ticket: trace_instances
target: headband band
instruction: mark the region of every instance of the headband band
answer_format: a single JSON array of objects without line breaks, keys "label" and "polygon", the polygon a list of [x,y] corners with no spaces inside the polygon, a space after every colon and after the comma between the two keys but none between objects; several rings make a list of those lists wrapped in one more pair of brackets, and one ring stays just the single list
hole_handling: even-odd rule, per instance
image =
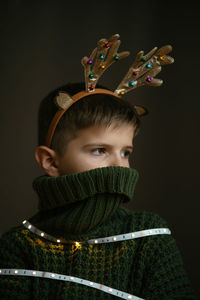
[{"label": "headband band", "polygon": [[[91,93],[92,92],[82,91],[77,93],[71,97],[71,101],[72,100],[65,109],[59,109],[54,116],[50,124],[46,138],[46,143],[44,144],[48,147],[52,146],[51,145],[53,136],[56,128],[59,121],[63,115],[71,106],[73,104],[84,97],[96,94],[104,94],[111,95],[117,98],[121,99],[122,98],[113,92],[105,89],[96,89]],[[55,100],[58,102],[59,101],[59,97]],[[62,100],[63,98],[64,92],[63,94],[62,92]],[[69,96],[66,93],[67,97]]]}]

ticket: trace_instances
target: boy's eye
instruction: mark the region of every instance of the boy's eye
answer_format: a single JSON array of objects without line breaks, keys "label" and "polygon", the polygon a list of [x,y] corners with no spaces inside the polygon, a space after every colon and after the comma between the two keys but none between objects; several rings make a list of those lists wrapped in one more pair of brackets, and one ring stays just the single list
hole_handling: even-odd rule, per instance
[{"label": "boy's eye", "polygon": [[97,149],[93,149],[92,152],[93,154],[98,155],[104,153],[105,153],[105,149],[103,148],[95,148]]},{"label": "boy's eye", "polygon": [[127,151],[122,151],[122,157],[125,157],[130,156],[131,152],[126,150]]},{"label": "boy's eye", "polygon": [[[105,148],[95,148],[97,149],[93,149],[92,152],[93,154],[98,155],[103,154],[107,151],[106,150]],[[121,154],[122,157],[129,157],[131,153],[130,151],[126,150],[124,151],[122,151]]]}]

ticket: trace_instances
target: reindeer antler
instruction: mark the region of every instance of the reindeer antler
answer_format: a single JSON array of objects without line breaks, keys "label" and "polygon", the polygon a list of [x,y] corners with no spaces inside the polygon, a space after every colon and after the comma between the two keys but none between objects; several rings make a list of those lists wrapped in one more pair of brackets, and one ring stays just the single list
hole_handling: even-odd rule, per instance
[{"label": "reindeer antler", "polygon": [[83,66],[84,66],[85,72],[85,77],[86,91],[93,91],[100,77],[103,73],[112,63],[128,56],[129,52],[127,51],[119,53],[117,52],[121,42],[118,40],[119,36],[120,35],[116,34],[107,39],[102,39],[98,41],[98,47],[93,50],[89,58],[85,56],[86,57],[83,57],[81,61]]},{"label": "reindeer antler", "polygon": [[165,55],[171,52],[172,48],[169,44],[158,49],[157,47],[153,48],[150,52],[145,55],[143,50],[138,53],[134,62],[123,79],[114,92],[116,94],[124,94],[138,87],[143,85],[156,86],[160,86],[163,82],[161,79],[154,78],[161,70],[162,65],[170,64],[174,62],[174,60],[172,57]]},{"label": "reindeer antler", "polygon": [[[85,71],[85,79],[86,91],[81,91],[72,96],[65,92],[60,91],[56,97],[55,101],[59,108],[51,121],[46,138],[45,146],[50,147],[51,145],[53,136],[58,123],[64,113],[77,101],[91,94],[105,94],[114,96],[121,99],[121,95],[131,90],[143,85],[158,86],[162,84],[162,80],[154,78],[161,70],[162,65],[170,64],[174,62],[173,58],[167,55],[173,48],[169,45],[162,47],[158,50],[157,46],[144,56],[144,52],[140,51],[137,55],[135,60],[122,81],[114,92],[106,89],[95,89],[98,80],[103,73],[112,63],[128,56],[129,52],[127,51],[119,53],[117,52],[120,45],[119,35],[115,34],[108,39],[103,39],[99,40],[97,48],[94,49],[89,57],[83,57],[81,61]],[[134,105],[134,109],[139,116],[143,116],[148,113],[147,109],[140,105]]]}]

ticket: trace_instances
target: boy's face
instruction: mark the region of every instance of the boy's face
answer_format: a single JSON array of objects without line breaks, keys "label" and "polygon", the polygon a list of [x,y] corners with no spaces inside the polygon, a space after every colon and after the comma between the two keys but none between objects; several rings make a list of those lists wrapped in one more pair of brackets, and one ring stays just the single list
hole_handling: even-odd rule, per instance
[{"label": "boy's face", "polygon": [[57,157],[59,176],[63,175],[67,175],[75,173],[78,173],[92,169],[111,166],[115,166],[130,167],[128,158],[133,149],[132,143],[134,135],[134,129],[133,125],[129,124],[123,124],[116,128],[114,123],[109,127],[97,126],[93,126],[80,130],[78,136],[69,142],[66,149],[65,153],[61,156]]}]

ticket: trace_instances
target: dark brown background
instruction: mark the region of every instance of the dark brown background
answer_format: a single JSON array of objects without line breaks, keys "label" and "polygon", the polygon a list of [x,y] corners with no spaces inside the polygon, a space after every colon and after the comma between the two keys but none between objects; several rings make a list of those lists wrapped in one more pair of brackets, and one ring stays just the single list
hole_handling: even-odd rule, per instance
[{"label": "dark brown background", "polygon": [[185,266],[197,295],[199,294],[199,209],[199,111],[200,107],[199,96],[199,56],[200,50],[199,27],[199,12],[194,1],[182,2],[158,1],[88,1],[46,1],[8,0],[1,8],[1,62],[0,66],[1,92],[1,124],[0,129],[1,143],[0,152],[1,162],[0,235],[37,211],[37,198],[31,187],[33,178],[42,174],[34,159],[34,152],[37,141],[36,131],[37,111],[40,101],[49,91],[69,81],[79,81],[83,79],[83,72],[80,61],[83,56],[88,55],[100,38],[119,33],[122,41],[120,51],[131,50],[131,56],[111,67],[105,74],[100,82],[114,89],[122,78],[139,50],[147,52],[153,47],[168,44],[173,46],[174,65],[164,67],[158,77],[164,80],[163,86],[156,88],[141,87],[127,96],[128,100],[147,106],[151,113],[143,119],[141,131],[135,140],[135,150],[133,165],[139,172],[140,178],[136,187],[134,200],[128,205],[131,210],[146,210],[158,213],[167,221],[182,254]]}]

